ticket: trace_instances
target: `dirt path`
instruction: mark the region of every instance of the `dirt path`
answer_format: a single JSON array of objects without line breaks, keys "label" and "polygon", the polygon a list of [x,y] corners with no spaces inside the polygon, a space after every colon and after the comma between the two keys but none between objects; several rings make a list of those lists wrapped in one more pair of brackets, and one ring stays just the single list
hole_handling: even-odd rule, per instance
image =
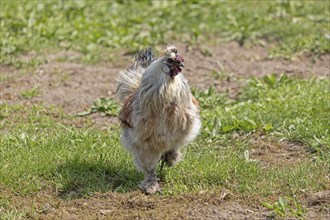
[{"label": "dirt path", "polygon": [[[35,71],[30,71],[20,76],[20,70],[16,70],[5,66],[0,66],[0,72],[3,77],[8,77],[8,75],[18,75],[14,79],[3,81],[0,89],[1,99],[7,102],[17,103],[18,102],[42,102],[48,105],[55,105],[63,108],[65,112],[73,114],[82,111],[90,106],[98,97],[113,97],[116,89],[116,78],[119,72],[127,67],[132,60],[132,56],[123,56],[123,60],[119,64],[104,63],[92,65],[79,64],[67,61],[63,62],[56,61],[63,56],[73,57],[78,55],[72,52],[60,53],[47,56],[47,63],[42,65]],[[191,87],[201,89],[205,89],[213,86],[222,92],[229,91],[229,95],[234,97],[245,80],[253,75],[258,77],[274,73],[277,74],[285,73],[292,76],[306,77],[317,76],[330,76],[330,54],[324,55],[317,59],[307,55],[299,57],[292,61],[281,59],[267,59],[267,48],[253,48],[249,49],[240,47],[234,42],[214,48],[210,51],[213,56],[205,56],[200,49],[180,44],[177,46],[186,59],[184,73],[190,83]],[[19,95],[24,91],[38,87],[39,95],[27,101]]]},{"label": "dirt path", "polygon": [[[138,192],[134,192],[122,194],[113,192],[103,193],[95,193],[88,198],[84,198],[67,200],[62,199],[54,192],[48,191],[46,192],[40,192],[38,195],[25,197],[13,197],[12,200],[16,201],[16,206],[18,210],[24,210],[29,218],[34,219],[62,219],[66,220],[93,219],[195,219],[224,219],[275,219],[270,211],[260,205],[260,200],[248,197],[244,198],[239,198],[227,191],[219,191],[211,193],[200,192],[195,194],[188,194],[176,196],[166,196],[156,195],[148,196]],[[329,213],[330,190],[311,194],[306,194],[299,199],[303,201],[303,205],[307,207],[305,215],[306,219],[328,219]]]},{"label": "dirt path", "polygon": [[[105,193],[95,193],[88,199],[77,199],[67,200],[61,199],[55,192],[40,192],[36,197],[13,197],[12,199],[17,202],[17,208],[30,211],[32,201],[35,206],[35,210],[29,217],[39,219],[268,219],[271,213],[260,205],[260,201],[250,200],[246,201],[225,192],[209,193],[201,193],[193,195],[171,196],[146,196],[138,192],[123,194],[111,192]],[[6,66],[0,66],[0,72],[2,78],[15,76],[13,78],[1,81],[0,94],[0,102],[13,103],[23,103],[27,105],[35,103],[42,103],[46,105],[53,105],[61,107],[66,113],[73,114],[86,110],[98,97],[114,97],[116,86],[115,80],[118,72],[127,67],[132,56],[125,56],[120,64],[103,63],[95,65],[85,65],[67,61],[59,62],[58,58],[65,56],[80,56],[71,52],[50,55],[47,59],[47,63],[42,65],[36,70],[23,72]],[[317,59],[307,55],[302,56],[292,61],[281,59],[268,60],[266,48],[241,48],[235,43],[230,43],[212,49],[207,55],[197,48],[191,48],[182,44],[177,45],[186,60],[184,72],[192,87],[203,89],[214,86],[221,92],[228,91],[230,96],[235,97],[239,92],[240,88],[249,77],[285,73],[292,76],[306,77],[317,76],[329,77],[330,65],[330,54],[324,55]],[[330,203],[330,192],[326,191],[311,195],[305,195],[302,199],[307,208],[306,219],[326,219],[329,214],[329,205],[327,212],[319,209]],[[89,118],[99,127],[106,127],[116,119],[106,118],[99,115],[93,115]],[[32,89],[38,89],[38,95],[30,99],[22,98],[22,92]],[[268,159],[259,152],[266,152],[262,149],[256,148],[253,156]],[[259,145],[267,150],[267,145]],[[298,156],[299,151],[294,150]],[[285,151],[279,147],[280,151]]]}]

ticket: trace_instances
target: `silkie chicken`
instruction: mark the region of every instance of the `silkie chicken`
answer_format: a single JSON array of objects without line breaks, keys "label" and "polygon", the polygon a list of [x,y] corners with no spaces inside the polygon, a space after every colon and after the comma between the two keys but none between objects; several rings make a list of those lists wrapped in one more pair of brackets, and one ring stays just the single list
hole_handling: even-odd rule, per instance
[{"label": "silkie chicken", "polygon": [[201,125],[198,102],[193,96],[187,81],[181,72],[184,65],[184,59],[178,52],[175,46],[169,45],[156,60],[150,48],[144,51],[140,51],[135,57],[135,61],[127,70],[120,73],[118,81],[117,96],[123,105],[119,113],[119,119],[121,123],[122,131],[121,141],[127,150],[133,155],[136,167],[144,173],[144,179],[140,185],[140,189],[147,194],[153,194],[160,191],[156,170],[157,163],[161,160],[168,166],[172,166],[181,160],[181,155],[180,148],[189,144],[195,139],[199,132]]}]

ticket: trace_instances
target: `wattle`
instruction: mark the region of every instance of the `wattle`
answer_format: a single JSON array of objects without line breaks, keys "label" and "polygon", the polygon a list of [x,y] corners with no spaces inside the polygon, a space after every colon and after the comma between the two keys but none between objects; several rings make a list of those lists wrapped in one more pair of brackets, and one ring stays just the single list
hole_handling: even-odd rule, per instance
[{"label": "wattle", "polygon": [[172,73],[169,75],[174,76],[175,76],[179,74],[180,72],[181,74],[181,68],[180,67],[176,67],[172,69],[171,69],[170,73]]}]

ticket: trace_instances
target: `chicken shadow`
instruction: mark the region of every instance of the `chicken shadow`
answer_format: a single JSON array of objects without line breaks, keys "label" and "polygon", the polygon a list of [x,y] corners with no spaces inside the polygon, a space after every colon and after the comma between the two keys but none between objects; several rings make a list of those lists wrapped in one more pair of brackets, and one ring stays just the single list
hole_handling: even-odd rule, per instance
[{"label": "chicken shadow", "polygon": [[118,192],[123,193],[133,191],[138,188],[138,182],[144,177],[135,168],[119,166],[114,163],[102,162],[95,161],[95,162],[82,161],[74,159],[58,166],[56,170],[56,175],[59,182],[59,188],[58,193],[61,198],[66,199],[78,198],[85,197],[95,192]]}]

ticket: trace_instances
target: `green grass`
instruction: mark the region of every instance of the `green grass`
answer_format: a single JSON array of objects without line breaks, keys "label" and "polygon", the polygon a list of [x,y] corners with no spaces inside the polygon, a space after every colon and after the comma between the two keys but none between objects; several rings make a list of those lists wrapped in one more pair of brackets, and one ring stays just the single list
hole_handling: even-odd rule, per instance
[{"label": "green grass", "polygon": [[262,79],[254,79],[250,80],[241,97],[237,100],[227,100],[216,95],[213,89],[202,92],[196,92],[196,96],[202,101],[202,108],[207,110],[203,114],[204,117],[213,120],[207,120],[204,135],[215,140],[224,134],[236,131],[241,133],[245,133],[257,130],[263,133],[290,140],[300,142],[308,147],[313,151],[318,151],[323,154],[329,154],[330,138],[330,105],[328,101],[330,93],[330,82],[326,79],[312,79],[308,80],[298,79],[293,80],[284,75],[277,79],[275,75],[267,76]]},{"label": "green grass", "polygon": [[316,54],[322,54],[330,51],[329,44],[330,37],[329,20],[330,14],[329,1],[288,1],[284,0],[247,2],[242,1],[124,1],[16,1],[3,0],[1,3],[0,14],[1,63],[18,65],[17,56],[31,51],[38,51],[45,54],[50,51],[69,50],[77,51],[83,54],[82,61],[92,62],[112,59],[110,51],[121,49],[132,51],[152,45],[153,46],[173,41],[183,41],[193,44],[197,43],[206,44],[216,43],[219,39],[223,41],[233,40],[242,45],[249,44],[272,45],[270,56],[290,56],[295,53],[310,51]]},{"label": "green grass", "polygon": [[[315,191],[325,189],[329,180],[329,119],[329,104],[326,100],[329,94],[329,81],[320,79],[308,80],[282,78],[276,80],[276,85],[271,87],[262,80],[255,79],[247,87],[238,100],[230,100],[210,90],[206,92],[196,91],[196,96],[201,100],[203,127],[202,135],[185,151],[185,160],[173,169],[167,168],[161,176],[164,193],[169,195],[226,188],[236,193],[250,196],[289,195],[299,194],[303,191]],[[20,194],[31,194],[49,187],[53,188],[63,197],[75,197],[86,196],[95,191],[105,192],[112,191],[126,192],[137,189],[137,183],[143,176],[136,171],[129,155],[122,147],[119,140],[119,126],[110,126],[107,132],[84,127],[76,128],[71,125],[77,118],[65,115],[61,110],[39,106],[31,108],[25,106],[1,104],[1,114],[0,167],[0,187]],[[270,142],[285,138],[290,141],[297,141],[303,144],[307,150],[313,149],[312,153],[319,159],[311,161],[306,159],[288,167],[271,166],[265,169],[257,160],[251,160],[247,154],[251,147],[248,140],[263,133]],[[235,133],[244,138],[236,138]],[[219,125],[214,127],[215,120]]]},{"label": "green grass", "polygon": [[290,217],[294,217],[299,219],[303,219],[304,215],[304,214],[306,211],[299,202],[296,198],[290,199],[292,198],[287,198],[279,197],[278,202],[277,200],[274,204],[270,204],[266,202],[263,202],[263,205],[268,208],[272,210],[274,210],[275,214],[282,218],[290,216]]},{"label": "green grass", "polygon": [[79,116],[84,116],[97,112],[101,112],[108,116],[117,116],[117,114],[119,110],[120,107],[119,106],[112,98],[100,98],[95,101],[89,110],[85,112],[81,112],[76,115]]},{"label": "green grass", "polygon": [[32,88],[32,89],[21,92],[21,96],[26,99],[30,99],[39,95],[39,90],[36,86],[35,88]]}]

